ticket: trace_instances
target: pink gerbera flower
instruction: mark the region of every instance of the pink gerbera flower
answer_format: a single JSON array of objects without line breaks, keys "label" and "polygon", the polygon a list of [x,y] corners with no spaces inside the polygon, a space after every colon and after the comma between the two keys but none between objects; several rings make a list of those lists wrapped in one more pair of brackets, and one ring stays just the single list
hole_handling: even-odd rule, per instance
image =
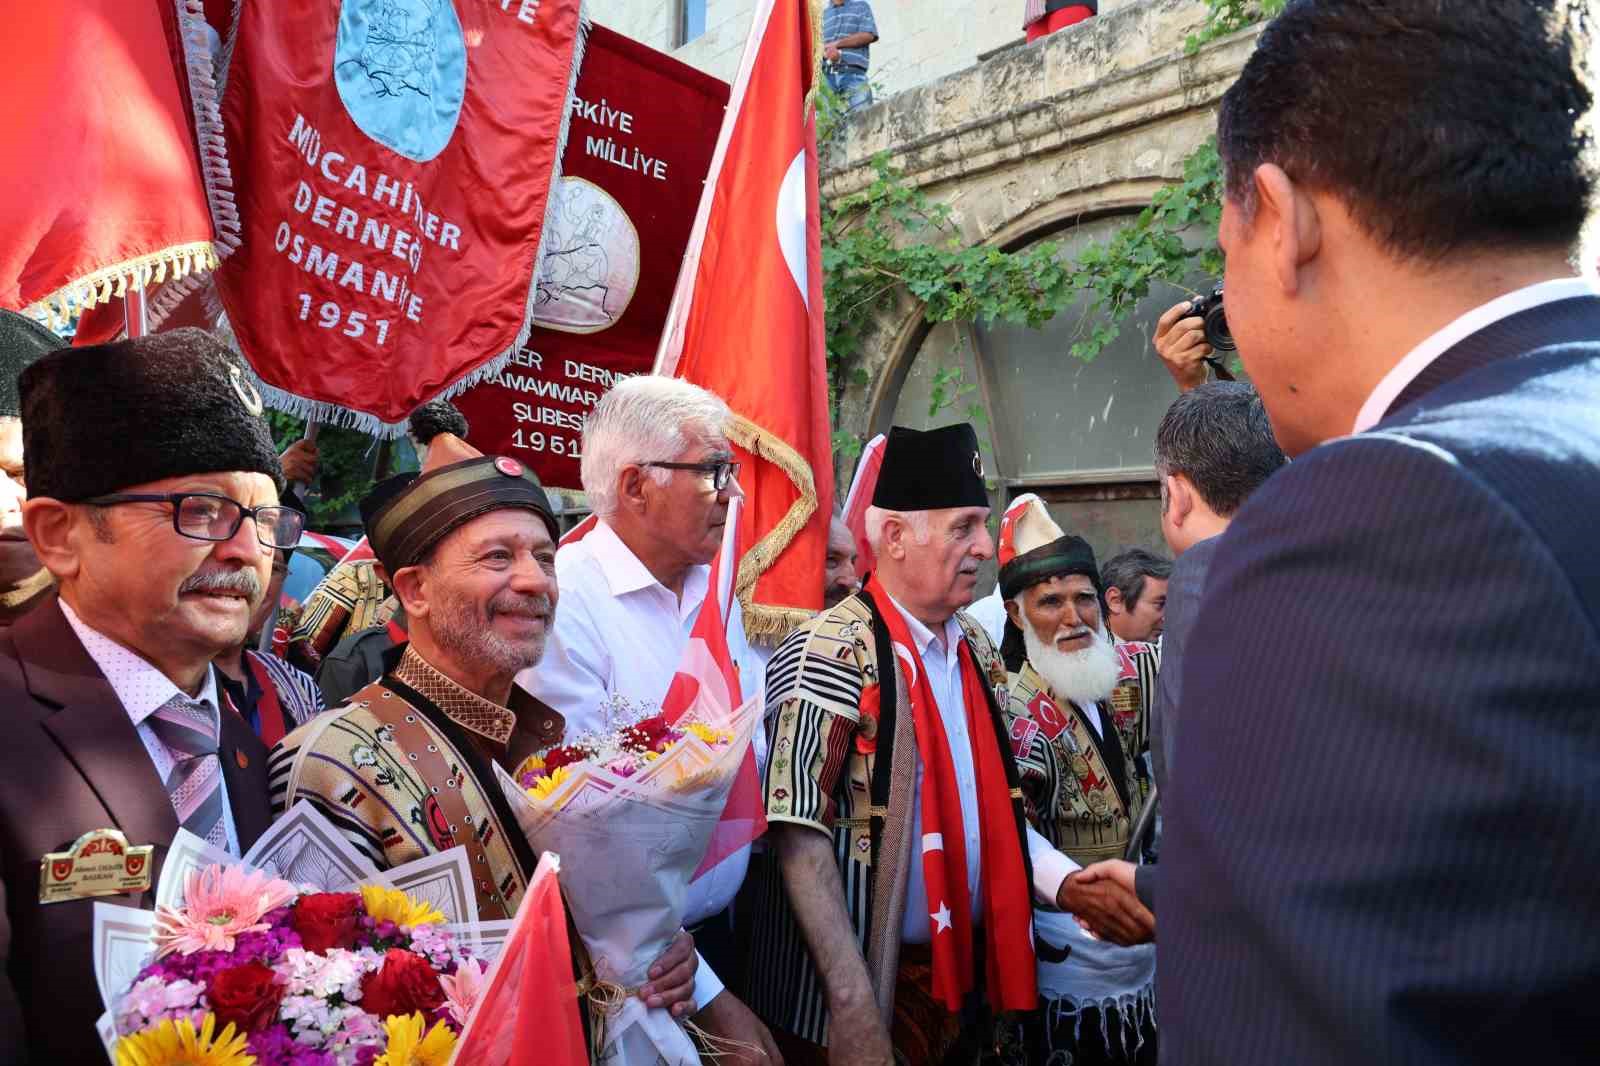
[{"label": "pink gerbera flower", "polygon": [[214,864],[201,871],[188,873],[185,879],[184,906],[177,909],[163,907],[158,909],[155,931],[158,958],[176,952],[187,955],[202,950],[234,950],[236,938],[243,933],[267,930],[268,926],[260,920],[266,912],[285,905],[297,897],[298,891],[290,884],[261,872],[247,873],[239,867],[225,867]]}]

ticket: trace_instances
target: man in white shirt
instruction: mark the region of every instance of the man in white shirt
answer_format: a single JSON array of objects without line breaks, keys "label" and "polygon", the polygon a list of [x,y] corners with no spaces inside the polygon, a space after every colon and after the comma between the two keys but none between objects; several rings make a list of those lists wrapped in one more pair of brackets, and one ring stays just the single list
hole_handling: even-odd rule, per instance
[{"label": "man in white shirt", "polygon": [[1422,1065],[1600,1061],[1592,1006],[1600,992],[1600,849],[1600,578],[1593,527],[1600,510],[1600,296],[1571,266],[1596,193],[1592,4],[1450,0],[1291,0],[1265,31],[1220,109],[1217,143],[1227,181],[1221,224],[1228,323],[1289,463],[1248,498],[1220,539],[1184,656],[1182,753],[1173,766],[1162,856],[1160,1001],[1162,1058],[1190,1064],[1389,1062]]},{"label": "man in white shirt", "polygon": [[[126,906],[150,906],[154,893],[71,879],[87,851],[123,852],[128,875],[156,877],[180,826],[235,857],[250,847],[269,823],[265,746],[219,692],[212,657],[240,642],[269,581],[274,549],[296,545],[304,516],[277,503],[282,471],[255,392],[237,356],[200,331],[186,328],[124,343],[57,350],[27,368],[20,379],[29,497],[22,510],[27,538],[60,589],[0,637],[0,703],[8,720],[0,757],[0,854],[6,900],[0,928],[0,1062],[87,1063],[104,1055],[94,1024],[102,1008],[89,947],[96,896]],[[41,904],[42,870],[49,875],[54,901]]]},{"label": "man in white shirt", "polygon": [[[621,382],[603,397],[585,422],[582,469],[584,491],[598,521],[588,535],[560,547],[555,567],[562,596],[544,663],[518,677],[519,684],[565,716],[568,739],[590,732],[611,732],[620,725],[655,712],[671,683],[708,589],[709,561],[720,547],[729,499],[739,495],[738,468],[723,430],[730,414],[725,403],[708,391],[678,379],[644,375]],[[685,921],[704,957],[696,975],[696,1024],[717,1036],[750,1045],[777,1057],[766,1028],[717,976],[718,968],[730,975],[740,961],[728,909],[743,882],[751,853],[747,845],[691,883]],[[728,623],[728,639],[746,699],[760,691],[763,655],[749,647],[736,601]],[[729,1061],[758,1063],[761,1057],[739,1049]],[[765,737],[757,731],[756,760],[764,761]]]},{"label": "man in white shirt", "polygon": [[[1001,1038],[998,1015],[1033,1009],[1037,1000],[1031,932],[1033,900],[1059,907],[1078,889],[1066,882],[1075,865],[1025,824],[1018,776],[1002,715],[1007,674],[997,651],[982,629],[958,609],[971,601],[978,568],[994,551],[976,435],[968,424],[921,433],[896,426],[889,437],[865,526],[878,563],[866,589],[804,624],[784,641],[768,666],[766,700],[774,738],[766,782],[767,814],[786,889],[760,915],[769,920],[751,989],[754,1007],[778,1028],[788,1062],[874,1063],[974,1063]],[[1116,895],[1102,885],[1087,887],[1094,898]]]}]

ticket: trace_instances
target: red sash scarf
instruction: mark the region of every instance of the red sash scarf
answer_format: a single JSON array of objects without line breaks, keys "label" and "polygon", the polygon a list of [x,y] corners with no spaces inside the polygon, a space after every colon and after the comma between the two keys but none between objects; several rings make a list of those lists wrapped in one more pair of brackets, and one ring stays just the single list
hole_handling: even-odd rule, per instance
[{"label": "red sash scarf", "polygon": [[[937,703],[905,620],[874,574],[867,587],[880,611],[907,678],[918,752],[925,767],[921,795],[923,865],[930,924],[934,994],[950,1012],[959,1011],[975,984],[974,946],[963,819],[953,759]],[[980,825],[982,914],[986,945],[988,999],[996,1011],[1027,1011],[1037,1006],[1036,964],[1032,946],[1032,904],[1008,782],[989,708],[987,689],[964,638],[959,649],[965,717],[973,755]]]}]

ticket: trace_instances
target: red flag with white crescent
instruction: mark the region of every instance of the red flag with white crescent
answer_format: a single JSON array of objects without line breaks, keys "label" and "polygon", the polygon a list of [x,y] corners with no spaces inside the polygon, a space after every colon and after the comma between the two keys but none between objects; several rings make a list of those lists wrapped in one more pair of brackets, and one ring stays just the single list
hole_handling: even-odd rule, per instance
[{"label": "red flag with white crescent", "polygon": [[743,468],[739,479],[748,502],[743,535],[752,548],[742,561],[736,583],[746,633],[759,640],[774,640],[822,607],[822,571],[832,503],[832,463],[825,366],[815,116],[810,97],[818,75],[818,22],[810,0],[759,0],[657,357],[656,372],[692,381],[724,397],[735,414],[728,433]]}]

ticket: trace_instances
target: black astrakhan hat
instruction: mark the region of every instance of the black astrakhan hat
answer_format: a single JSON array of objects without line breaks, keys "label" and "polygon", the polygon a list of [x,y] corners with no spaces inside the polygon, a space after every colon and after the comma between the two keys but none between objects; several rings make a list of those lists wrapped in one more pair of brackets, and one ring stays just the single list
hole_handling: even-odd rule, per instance
[{"label": "black astrakhan hat", "polygon": [[0,416],[21,417],[21,404],[18,388],[18,378],[23,370],[49,352],[66,346],[67,342],[31,318],[9,310],[0,310]]},{"label": "black astrakhan hat", "polygon": [[976,433],[968,422],[926,431],[920,431],[898,426],[892,428],[888,437],[872,501],[873,506],[893,511],[910,512],[962,507],[987,507],[989,503]]},{"label": "black astrakhan hat", "polygon": [[254,472],[269,475],[282,492],[285,479],[263,414],[262,400],[239,356],[201,329],[183,328],[132,340],[54,351],[23,371],[19,383],[22,407],[26,477],[30,496],[78,502],[160,479],[220,472]]}]

